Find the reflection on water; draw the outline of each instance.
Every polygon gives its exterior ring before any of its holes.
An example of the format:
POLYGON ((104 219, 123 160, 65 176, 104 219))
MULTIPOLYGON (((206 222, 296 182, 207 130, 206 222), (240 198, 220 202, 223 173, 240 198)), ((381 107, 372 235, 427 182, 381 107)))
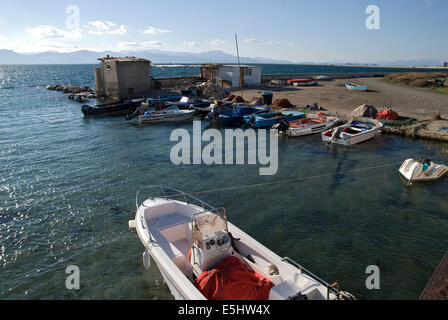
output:
POLYGON ((170 132, 178 127, 192 131, 191 124, 162 125, 137 127, 120 118, 83 119, 79 105, 58 92, 46 91, 39 88, 57 78, 57 82, 92 85, 91 68, 78 66, 18 67, 1 67, 0 72, 9 76, 12 90, 0 90, 0 130, 3 134, 0 143, 0 261, 1 269, 0 298, 125 299, 167 299, 171 296, 155 265, 148 271, 144 270, 141 261, 142 246, 136 234, 128 230, 127 221, 133 218, 135 207, 135 192, 141 185, 160 184, 190 192, 196 192, 335 173, 321 178, 201 194, 200 198, 216 207, 225 207, 230 220, 281 256, 289 256, 328 281, 340 280, 343 288, 364 299, 417 298, 448 247, 448 178, 436 183, 408 185, 398 174, 399 163, 410 157, 429 157, 439 154, 447 145, 400 138, 386 135, 349 149, 332 145, 327 150, 317 135, 295 139, 279 137, 279 170, 276 176, 259 176, 258 165, 173 166, 170 161, 170 132), (81 273, 81 291, 68 291, 65 287, 65 268, 70 265, 78 265, 81 273), (369 291, 364 287, 367 265, 379 265, 381 272, 381 290, 369 291), (362 171, 357 170, 386 164, 398 164, 362 171))

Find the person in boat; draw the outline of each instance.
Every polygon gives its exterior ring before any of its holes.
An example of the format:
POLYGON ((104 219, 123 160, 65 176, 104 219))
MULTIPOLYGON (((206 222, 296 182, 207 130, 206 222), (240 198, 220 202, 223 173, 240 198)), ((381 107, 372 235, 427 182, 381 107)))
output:
POLYGON ((422 171, 424 172, 428 170, 431 165, 431 161, 428 159, 423 159, 422 161, 423 167, 422 171))

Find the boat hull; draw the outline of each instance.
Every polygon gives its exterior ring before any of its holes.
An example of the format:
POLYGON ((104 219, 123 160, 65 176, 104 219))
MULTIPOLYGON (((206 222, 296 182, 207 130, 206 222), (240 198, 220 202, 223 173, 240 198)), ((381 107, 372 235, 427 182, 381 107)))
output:
POLYGON ((158 112, 150 113, 146 115, 140 115, 138 119, 139 124, 150 123, 174 122, 176 122, 189 121, 193 119, 195 112, 194 110, 185 110, 179 113, 170 113, 158 112))
POLYGON ((399 172, 403 177, 409 181, 414 182, 423 182, 434 181, 442 178, 446 174, 448 173, 448 166, 436 164, 432 162, 427 170, 423 171, 423 165, 420 161, 412 159, 406 159, 400 168, 399 172))
POLYGON ((85 117, 100 116, 114 116, 125 115, 133 113, 136 109, 140 107, 143 101, 132 101, 134 102, 118 104, 102 105, 92 107, 87 105, 83 105, 81 109, 85 117))
POLYGON ((308 127, 298 128, 290 128, 286 130, 285 134, 290 137, 296 137, 303 136, 320 133, 329 129, 333 127, 339 120, 338 118, 333 119, 335 120, 330 120, 325 123, 307 126, 308 127))
MULTIPOLYGON (((328 284, 289 258, 282 258, 231 223, 226 220, 217 220, 216 212, 225 212, 225 209, 215 209, 204 203, 192 204, 200 200, 176 190, 162 189, 161 193, 164 197, 151 197, 140 204, 138 191, 136 198, 137 209, 135 219, 129 222, 130 228, 135 228, 140 239, 145 248, 145 252, 143 256, 144 266, 149 269, 149 256, 155 262, 175 299, 182 300, 202 300, 207 299, 194 284, 194 279, 204 272, 229 257, 238 258, 248 269, 261 275, 273 283, 269 293, 269 300, 281 300, 299 296, 314 300, 333 300, 339 298, 341 293, 330 288, 328 284), (217 234, 212 231, 216 224, 219 231, 224 226, 225 233, 232 238, 230 247, 213 250, 213 244, 207 240, 217 234), (165 198, 166 192, 174 192, 181 200, 176 200, 165 198), (203 248, 204 255, 197 255, 199 248, 203 248), (204 261, 210 261, 215 258, 211 264, 203 265, 204 261), (196 241, 204 241, 203 245, 198 247, 196 241), (201 224, 196 224, 192 222, 201 220, 201 224), (203 233, 197 238, 200 229, 203 233)), ((217 246, 221 245, 217 239, 217 246)))
POLYGON ((367 118, 353 118, 348 124, 337 127, 326 131, 321 134, 322 141, 326 143, 331 143, 338 144, 346 146, 350 146, 364 142, 373 139, 380 131, 383 126, 379 121, 367 118), (342 132, 343 129, 350 128, 351 124, 356 122, 367 123, 373 124, 373 128, 354 134, 350 134, 342 132))
POLYGON ((290 85, 297 86, 312 86, 317 84, 318 83, 317 80, 309 79, 291 79, 293 80, 288 80, 288 84, 290 85))
POLYGON ((346 84, 346 88, 349 90, 354 91, 368 91, 368 86, 364 86, 351 84, 346 84))

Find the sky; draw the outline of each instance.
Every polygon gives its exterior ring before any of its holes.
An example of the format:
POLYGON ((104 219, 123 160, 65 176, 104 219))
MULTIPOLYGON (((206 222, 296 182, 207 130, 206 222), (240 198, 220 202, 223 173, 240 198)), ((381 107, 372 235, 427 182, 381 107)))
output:
POLYGON ((423 59, 448 60, 448 0, 284 0, 269 1, 241 0, 237 1, 195 0, 163 0, 92 1, 60 0, 56 1, 0 0, 0 49, 7 49, 22 53, 51 51, 66 52, 81 50, 104 51, 153 50, 192 52, 203 52, 213 50, 221 50, 231 54, 236 54, 234 34, 238 34, 240 55, 247 57, 260 57, 301 62, 335 62, 339 61, 368 62, 423 59), (375 5, 377 10, 365 12, 369 5, 375 5), (366 19, 370 24, 370 29, 366 25, 366 19), (378 28, 372 30, 372 24, 378 28))

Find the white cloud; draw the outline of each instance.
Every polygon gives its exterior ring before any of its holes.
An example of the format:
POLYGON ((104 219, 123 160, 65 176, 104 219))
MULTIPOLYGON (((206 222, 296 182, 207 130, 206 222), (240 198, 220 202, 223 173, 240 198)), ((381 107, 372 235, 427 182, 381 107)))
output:
POLYGON ((172 32, 170 30, 162 29, 155 27, 150 26, 152 27, 147 27, 146 29, 141 32, 145 34, 156 35, 160 35, 172 32))
POLYGON ((192 41, 185 41, 183 44, 183 45, 188 47, 189 48, 196 48, 200 46, 200 44, 196 42, 192 41))
POLYGON ((36 27, 27 27, 26 32, 31 36, 38 39, 54 39, 70 41, 76 41, 82 39, 83 35, 83 31, 79 29, 71 30, 65 30, 46 25, 40 25, 36 27))
POLYGON ((279 45, 282 43, 275 41, 268 41, 268 45, 279 45))
POLYGON ((252 38, 247 39, 243 40, 247 43, 252 44, 260 44, 261 42, 262 41, 252 38))
POLYGON ((41 39, 37 41, 29 40, 14 40, 10 41, 0 42, 0 49, 5 49, 12 50, 19 53, 36 53, 50 51, 55 51, 65 53, 76 51, 82 49, 78 46, 73 44, 74 43, 59 40, 55 41, 54 39, 41 39))
POLYGON ((94 21, 88 22, 88 26, 92 29, 88 30, 89 34, 98 35, 108 34, 117 35, 122 35, 126 33, 127 33, 127 29, 125 25, 120 25, 120 27, 116 28, 117 26, 118 25, 110 21, 105 21, 105 22, 98 20, 94 21))
POLYGON ((216 38, 211 40, 211 44, 214 46, 219 47, 225 46, 229 44, 228 41, 216 38))
POLYGON ((7 37, 6 37, 2 35, 0 35, 0 42, 7 41, 8 41, 7 37))
POLYGON ((156 48, 161 48, 164 44, 159 41, 149 41, 145 42, 122 42, 117 45, 123 50, 140 50, 156 48))

